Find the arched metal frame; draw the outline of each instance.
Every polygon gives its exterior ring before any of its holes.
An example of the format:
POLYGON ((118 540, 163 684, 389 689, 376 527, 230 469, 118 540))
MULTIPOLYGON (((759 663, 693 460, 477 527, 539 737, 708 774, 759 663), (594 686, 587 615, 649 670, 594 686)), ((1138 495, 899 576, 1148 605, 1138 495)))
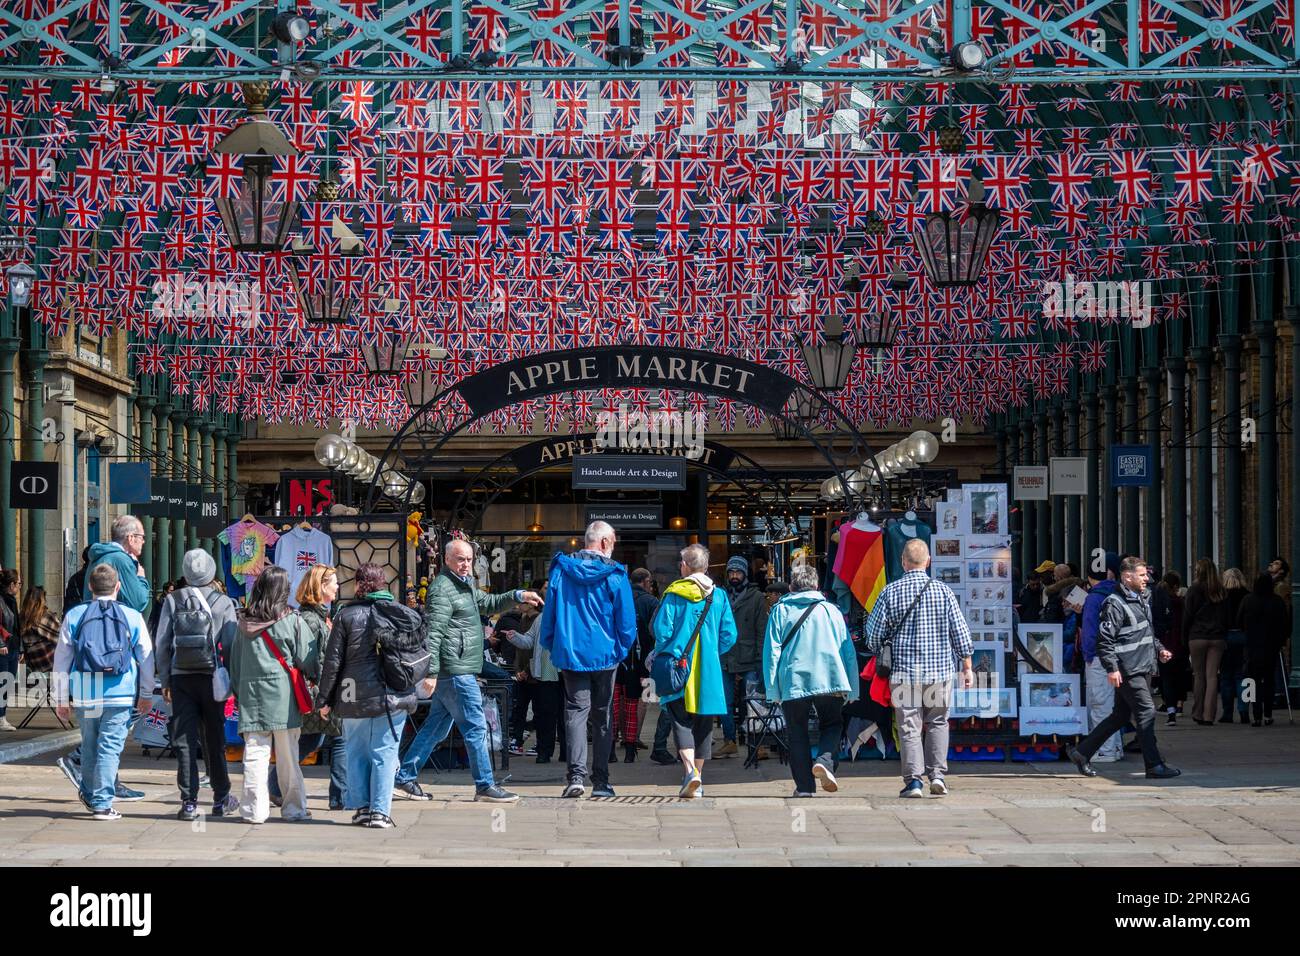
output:
MULTIPOLYGON (((416 410, 387 444, 366 493, 365 513, 375 513, 382 494, 385 472, 409 470, 399 459, 430 463, 447 443, 487 413, 546 396, 616 387, 648 387, 728 398, 760 409, 808 441, 829 464, 829 477, 854 468, 876 473, 876 484, 880 484, 878 466, 868 442, 843 412, 819 391, 769 366, 759 366, 730 355, 681 349, 655 348, 653 352, 666 358, 698 359, 757 369, 775 388, 768 394, 747 397, 725 388, 690 382, 630 380, 625 383, 594 382, 574 384, 568 381, 536 386, 515 401, 498 402, 489 410, 458 415, 448 400, 454 394, 464 401, 466 392, 479 395, 498 384, 505 363, 482 370, 439 392, 416 410), (406 455, 402 450, 411 442, 417 443, 416 454, 406 455), (781 397, 780 403, 763 404, 775 396, 781 397)), ((605 346, 591 349, 555 351, 535 354, 525 361, 533 365, 579 361, 600 353, 614 353, 625 347, 605 346)), ((867 495, 845 487, 845 503, 863 510, 868 506, 867 495)), ((410 510, 414 481, 410 481, 403 499, 394 499, 399 510, 410 510)))
MULTIPOLYGON (((504 473, 509 466, 512 452, 506 452, 485 466, 466 482, 465 489, 452 507, 449 518, 449 525, 463 527, 471 535, 477 532, 487 509, 505 492, 519 483, 557 466, 551 463, 525 471, 514 470, 504 473), (466 524, 461 515, 473 516, 473 523, 466 524)), ((771 521, 767 500, 774 500, 779 507, 781 514, 795 514, 795 507, 783 485, 764 467, 742 452, 728 448, 728 453, 749 468, 770 479, 769 483, 755 485, 714 466, 696 462, 690 462, 692 468, 723 478, 740 489, 748 502, 759 508, 769 534, 781 529, 771 521), (764 488, 769 488, 771 492, 765 501, 764 488)))

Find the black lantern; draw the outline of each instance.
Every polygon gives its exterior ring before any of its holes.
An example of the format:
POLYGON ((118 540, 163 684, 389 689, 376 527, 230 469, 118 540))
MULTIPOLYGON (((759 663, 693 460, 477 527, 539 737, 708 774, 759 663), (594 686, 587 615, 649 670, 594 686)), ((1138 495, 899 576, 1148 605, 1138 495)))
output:
MULTIPOLYGON (((339 258, 359 256, 363 251, 359 242, 347 227, 335 215, 336 224, 330 242, 330 248, 315 251, 309 247, 298 248, 297 241, 293 247, 294 255, 289 273, 304 320, 309 325, 343 325, 349 321, 356 303, 355 299, 345 294, 343 285, 336 276, 339 258)), ((324 177, 316 186, 315 202, 332 203, 338 200, 338 183, 324 177)))
POLYGON ((8 267, 6 274, 8 286, 9 304, 15 310, 29 307, 31 299, 31 294, 37 274, 27 263, 20 261, 8 267))
POLYGON ((805 341, 801 346, 802 357, 814 387, 820 391, 837 391, 845 387, 856 353, 856 343, 853 336, 845 333, 842 317, 835 315, 827 318, 822 344, 816 346, 805 341))
POLYGON ((271 198, 271 180, 276 156, 297 156, 297 151, 275 124, 264 113, 270 85, 266 80, 241 84, 250 117, 225 136, 214 148, 215 153, 239 156, 242 161, 242 174, 237 195, 216 197, 215 204, 235 252, 273 252, 284 248, 298 217, 299 203, 290 195, 279 201, 271 198))
POLYGON ((368 376, 394 378, 401 375, 409 345, 409 336, 399 333, 395 335, 382 337, 373 345, 363 345, 362 350, 368 376))
POLYGON ((414 371, 403 383, 403 392, 412 411, 418 410, 437 396, 439 379, 434 366, 448 357, 447 350, 428 343, 408 347, 408 353, 419 356, 420 360, 414 371))
POLYGON ((975 286, 981 278, 992 243, 1001 221, 1001 212, 984 205, 982 181, 974 177, 970 184, 965 212, 937 212, 927 216, 922 227, 914 236, 927 275, 936 288, 975 286))

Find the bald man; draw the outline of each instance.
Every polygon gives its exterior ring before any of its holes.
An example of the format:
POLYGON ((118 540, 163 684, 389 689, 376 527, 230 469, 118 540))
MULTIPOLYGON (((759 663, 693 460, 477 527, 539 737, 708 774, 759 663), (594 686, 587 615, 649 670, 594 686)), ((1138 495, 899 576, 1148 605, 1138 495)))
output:
POLYGON ((947 719, 956 660, 961 659, 961 685, 969 688, 974 682, 971 659, 973 648, 969 627, 954 594, 947 585, 928 576, 930 557, 928 545, 921 539, 910 539, 904 546, 901 559, 904 575, 887 586, 876 601, 866 627, 867 648, 878 656, 884 644, 891 644, 892 668, 889 679, 898 725, 904 786, 900 798, 924 798, 923 776, 930 777, 930 794, 942 797, 949 792, 945 781, 948 744, 947 719))

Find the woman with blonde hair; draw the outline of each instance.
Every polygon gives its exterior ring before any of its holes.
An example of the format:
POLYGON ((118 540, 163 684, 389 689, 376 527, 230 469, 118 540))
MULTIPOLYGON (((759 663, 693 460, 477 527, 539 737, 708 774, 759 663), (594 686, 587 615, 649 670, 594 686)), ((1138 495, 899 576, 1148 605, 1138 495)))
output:
POLYGON ((1239 715, 1241 724, 1249 722, 1248 704, 1241 699, 1242 683, 1245 673, 1245 653, 1246 635, 1237 625, 1239 609, 1243 600, 1250 592, 1246 579, 1242 571, 1232 567, 1222 574, 1225 593, 1225 650, 1220 663, 1219 678, 1219 693, 1223 710, 1218 723, 1233 723, 1234 709, 1239 715))
POLYGON ((1192 701, 1192 718, 1197 725, 1206 726, 1214 722, 1218 704, 1218 677, 1221 661, 1226 650, 1227 612, 1226 592, 1216 565, 1210 558, 1201 558, 1195 565, 1192 584, 1184 600, 1184 636, 1195 677, 1192 701))
MULTIPOLYGON (((335 717, 322 717, 318 710, 303 716, 298 748, 299 764, 318 751, 330 762, 329 810, 343 810, 346 782, 346 761, 343 755, 341 718, 335 717)), ((298 614, 309 631, 316 646, 323 652, 332 628, 331 609, 337 598, 339 587, 336 568, 318 563, 303 576, 294 595, 298 605, 298 614)), ((270 802, 277 807, 283 804, 277 774, 269 774, 268 791, 270 802)))

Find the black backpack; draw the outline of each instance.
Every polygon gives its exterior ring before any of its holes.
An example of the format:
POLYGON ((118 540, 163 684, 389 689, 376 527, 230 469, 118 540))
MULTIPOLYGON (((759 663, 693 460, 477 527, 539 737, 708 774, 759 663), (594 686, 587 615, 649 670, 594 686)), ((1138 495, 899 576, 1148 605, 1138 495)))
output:
POLYGON ((216 642, 212 632, 213 616, 210 607, 200 591, 193 588, 185 588, 172 595, 173 609, 171 618, 172 636, 173 667, 176 671, 211 673, 217 668, 216 642))
POLYGON ((428 677, 431 658, 419 616, 399 613, 391 615, 383 613, 379 605, 370 608, 368 633, 374 641, 382 679, 388 690, 398 694, 408 694, 422 681, 428 677))

